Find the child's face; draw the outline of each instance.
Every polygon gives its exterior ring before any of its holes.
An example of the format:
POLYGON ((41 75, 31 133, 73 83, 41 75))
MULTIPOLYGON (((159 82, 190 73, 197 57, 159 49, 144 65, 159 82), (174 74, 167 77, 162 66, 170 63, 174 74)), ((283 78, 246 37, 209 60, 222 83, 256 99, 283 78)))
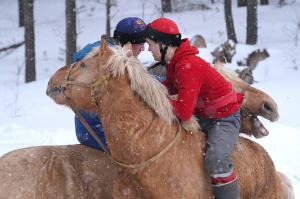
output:
POLYGON ((146 38, 146 41, 149 45, 148 51, 151 51, 152 55, 153 56, 155 61, 161 61, 161 55, 160 51, 159 44, 150 39, 146 38))
POLYGON ((141 52, 142 51, 146 50, 145 49, 144 44, 146 43, 141 43, 139 44, 132 44, 132 48, 133 56, 136 58, 138 58, 138 56, 141 52))

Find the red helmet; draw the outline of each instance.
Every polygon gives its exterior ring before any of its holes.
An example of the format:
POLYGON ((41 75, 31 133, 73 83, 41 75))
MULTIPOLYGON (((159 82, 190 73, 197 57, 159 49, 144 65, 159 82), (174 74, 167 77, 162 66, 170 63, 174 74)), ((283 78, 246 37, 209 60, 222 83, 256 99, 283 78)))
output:
POLYGON ((161 43, 167 46, 179 46, 181 42, 181 35, 177 26, 175 22, 169 19, 163 18, 158 18, 146 26, 145 30, 144 31, 144 35, 149 39, 153 40, 154 42, 161 43))

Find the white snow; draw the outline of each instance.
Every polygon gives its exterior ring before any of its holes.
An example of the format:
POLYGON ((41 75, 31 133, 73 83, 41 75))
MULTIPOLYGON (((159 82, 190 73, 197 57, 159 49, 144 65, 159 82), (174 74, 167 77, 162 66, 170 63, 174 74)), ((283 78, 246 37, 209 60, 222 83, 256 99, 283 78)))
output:
MULTIPOLYGON (((12 150, 31 146, 48 145, 64 145, 78 143, 74 131, 74 115, 70 109, 65 107, 56 105, 45 93, 49 78, 60 68, 65 65, 65 55, 62 51, 65 47, 65 2, 60 0, 44 1, 34 0, 36 63, 37 81, 25 85, 24 45, 12 51, 0 52, 0 156, 12 150), (20 75, 17 75, 18 68, 21 68, 20 75)), ((250 138, 263 146, 273 159, 277 170, 287 175, 293 185, 296 198, 300 199, 300 107, 299 103, 300 95, 300 40, 296 48, 294 40, 300 15, 296 11, 300 9, 300 1, 286 1, 290 4, 279 9, 277 5, 279 0, 270 0, 270 6, 258 6, 258 41, 256 45, 245 45, 246 37, 246 8, 237 8, 237 0, 232 0, 232 10, 238 43, 233 61, 226 66, 232 69, 244 69, 237 65, 237 61, 241 61, 254 50, 266 48, 271 57, 260 62, 254 71, 255 82, 253 86, 269 94, 277 103, 279 107, 280 119, 275 123, 259 118, 270 132, 268 137, 258 140, 250 138)), ((206 49, 199 49, 201 57, 210 63, 214 60, 210 54, 214 49, 227 40, 223 6, 221 0, 217 0, 213 5, 207 0, 207 5, 213 10, 165 14, 164 17, 174 20, 178 25, 183 38, 187 37, 191 39, 194 35, 199 34, 205 38, 207 45, 206 49)), ((90 1, 76 0, 77 7, 86 5, 78 15, 78 34, 77 45, 79 50, 88 43, 92 43, 99 40, 101 35, 105 33, 105 9, 104 5, 90 1), (91 9, 94 5, 96 9, 91 9)), ((5 47, 24 40, 24 28, 18 27, 18 5, 17 1, 0 0, 0 48, 5 47)), ((143 12, 146 24, 157 18, 161 17, 156 5, 160 7, 160 0, 147 1, 144 12, 140 1, 123 0, 118 2, 118 6, 112 9, 113 18, 111 22, 113 30, 119 20, 126 17, 133 16, 142 18, 143 12)), ((147 50, 147 44, 146 49, 139 57, 140 61, 144 63, 153 61, 151 54, 147 50)))

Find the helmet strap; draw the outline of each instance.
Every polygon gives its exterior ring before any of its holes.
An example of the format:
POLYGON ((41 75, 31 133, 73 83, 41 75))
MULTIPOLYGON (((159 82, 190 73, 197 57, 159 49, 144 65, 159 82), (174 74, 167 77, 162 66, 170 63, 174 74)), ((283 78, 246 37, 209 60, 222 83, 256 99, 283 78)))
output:
POLYGON ((166 62, 165 60, 165 56, 168 49, 168 46, 165 46, 163 49, 163 43, 159 41, 159 43, 158 41, 160 49, 161 57, 161 65, 164 66, 166 62))
POLYGON ((154 68, 161 65, 161 66, 165 66, 166 61, 165 60, 165 56, 168 49, 168 46, 166 46, 163 48, 162 44, 163 46, 162 42, 158 41, 160 49, 161 57, 161 61, 158 62, 153 65, 146 70, 149 71, 154 68))

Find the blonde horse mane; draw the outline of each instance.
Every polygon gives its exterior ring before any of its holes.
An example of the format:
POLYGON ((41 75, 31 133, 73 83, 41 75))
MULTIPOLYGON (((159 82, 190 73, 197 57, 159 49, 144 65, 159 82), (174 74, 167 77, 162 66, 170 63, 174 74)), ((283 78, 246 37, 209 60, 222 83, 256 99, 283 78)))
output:
POLYGON ((212 67, 214 68, 227 80, 225 81, 229 81, 233 80, 241 82, 244 81, 240 79, 234 71, 230 69, 225 67, 221 62, 217 60, 215 63, 216 64, 212 67))
MULTIPOLYGON (((112 47, 109 47, 114 53, 109 59, 104 67, 108 69, 114 77, 119 77, 125 74, 125 70, 127 72, 131 83, 131 89, 141 96, 142 99, 156 112, 158 116, 167 121, 169 125, 177 119, 173 111, 173 108, 168 99, 167 96, 169 96, 167 88, 162 84, 153 76, 149 74, 145 68, 142 63, 132 56, 126 56, 128 55, 132 55, 132 51, 125 48, 125 47, 116 46, 112 47)), ((196 119, 193 115, 190 120, 186 121, 179 120, 182 127, 186 130, 190 132, 196 132, 201 129, 196 119)), ((100 48, 94 48, 92 52, 88 54, 85 58, 86 59, 93 56, 97 54, 100 48)))
POLYGON ((132 51, 120 46, 109 47, 114 53, 109 59, 104 67, 109 67, 108 69, 114 77, 119 77, 125 74, 125 70, 128 74, 128 76, 131 83, 131 89, 141 96, 141 97, 157 114, 160 117, 166 121, 171 124, 176 117, 173 112, 172 106, 167 98, 168 94, 167 88, 160 83, 151 75, 147 72, 142 63, 132 56, 127 56, 133 53, 132 51))

